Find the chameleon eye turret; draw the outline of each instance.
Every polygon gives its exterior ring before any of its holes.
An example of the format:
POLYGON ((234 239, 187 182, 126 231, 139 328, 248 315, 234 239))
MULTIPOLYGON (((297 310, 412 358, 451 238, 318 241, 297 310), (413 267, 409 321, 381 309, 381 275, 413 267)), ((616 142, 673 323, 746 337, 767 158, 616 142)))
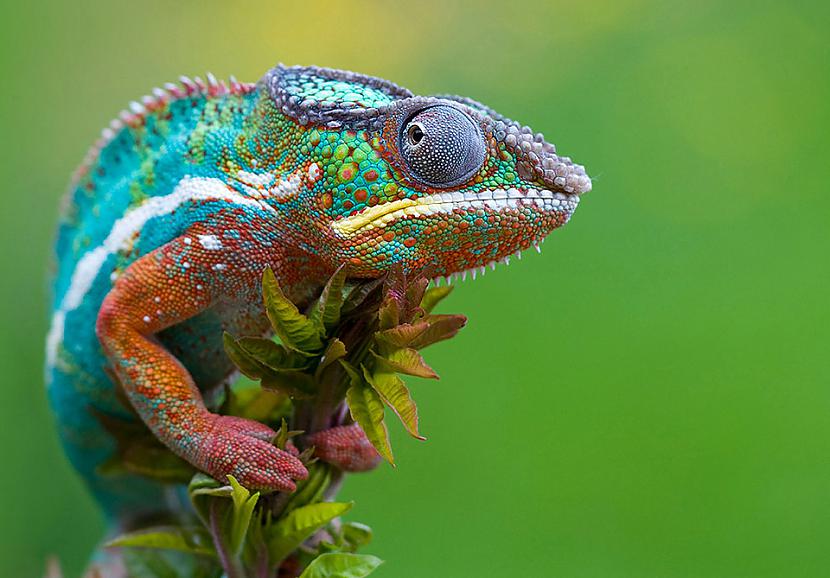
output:
POLYGON ((463 182, 480 169, 485 157, 485 144, 481 130, 468 114, 452 106, 444 105, 435 105, 417 111, 402 126, 399 142, 400 153, 409 172, 415 181, 438 188, 448 188, 463 182))

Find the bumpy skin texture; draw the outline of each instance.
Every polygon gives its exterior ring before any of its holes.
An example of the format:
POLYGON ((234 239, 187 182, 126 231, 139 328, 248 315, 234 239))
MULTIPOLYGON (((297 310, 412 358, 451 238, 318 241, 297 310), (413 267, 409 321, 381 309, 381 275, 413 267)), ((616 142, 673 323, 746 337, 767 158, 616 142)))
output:
MULTIPOLYGON (((227 378, 233 369, 222 349, 221 330, 243 335, 262 334, 268 325, 261 309, 260 280, 264 267, 272 267, 290 298, 301 304, 313 298, 329 275, 345 261, 355 277, 375 277, 396 264, 410 271, 429 265, 438 277, 479 271, 537 243, 568 220, 591 183, 585 172, 536 134, 474 101, 459 97, 419 97, 387 81, 342 71, 277 66, 256 85, 182 79, 182 85, 167 85, 133 106, 106 130, 73 179, 58 236, 53 319, 47 346, 49 392, 68 455, 112 518, 123 519, 162 502, 161 488, 141 479, 100 478, 95 469, 113 453, 113 442, 89 410, 130 419, 117 398, 113 375, 144 422, 171 450, 217 478, 231 474, 251 488, 290 490, 308 474, 298 458, 269 444, 273 432, 261 424, 210 414, 202 397, 227 378)), ((318 455, 345 468, 366 469, 377 460, 355 427, 317 434, 318 455)))
POLYGON ((310 445, 315 447, 315 454, 321 459, 349 472, 359 472, 368 471, 377 466, 381 458, 358 425, 354 423, 349 425, 336 427, 309 435, 307 440, 310 445))

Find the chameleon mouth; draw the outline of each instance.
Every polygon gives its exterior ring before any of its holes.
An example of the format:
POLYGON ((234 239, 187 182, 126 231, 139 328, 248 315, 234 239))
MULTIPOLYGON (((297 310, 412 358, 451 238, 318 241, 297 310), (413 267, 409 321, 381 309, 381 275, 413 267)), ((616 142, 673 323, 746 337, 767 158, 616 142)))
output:
POLYGON ((331 225, 337 233, 346 237, 351 236, 359 231, 385 227, 389 224, 402 218, 470 210, 485 209, 496 212, 500 212, 530 207, 537 211, 565 213, 569 217, 575 210, 579 201, 578 195, 536 189, 522 190, 514 188, 483 191, 476 193, 449 192, 439 193, 415 199, 403 199, 389 202, 367 208, 356 214, 335 222, 331 225))

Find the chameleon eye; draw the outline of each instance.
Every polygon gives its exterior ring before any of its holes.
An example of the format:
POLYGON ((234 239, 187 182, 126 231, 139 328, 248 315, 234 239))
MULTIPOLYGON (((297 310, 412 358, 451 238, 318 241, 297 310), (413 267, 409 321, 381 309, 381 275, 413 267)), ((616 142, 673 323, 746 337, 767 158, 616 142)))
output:
POLYGON ((415 114, 404 124, 399 140, 401 155, 413 177, 424 184, 437 187, 450 187, 465 181, 482 167, 485 155, 485 144, 480 129, 467 114, 455 107, 443 105, 436 105, 421 110, 415 114))
POLYGON ((416 122, 411 122, 407 131, 407 136, 409 144, 414 147, 418 145, 422 140, 424 136, 424 131, 422 126, 416 122))

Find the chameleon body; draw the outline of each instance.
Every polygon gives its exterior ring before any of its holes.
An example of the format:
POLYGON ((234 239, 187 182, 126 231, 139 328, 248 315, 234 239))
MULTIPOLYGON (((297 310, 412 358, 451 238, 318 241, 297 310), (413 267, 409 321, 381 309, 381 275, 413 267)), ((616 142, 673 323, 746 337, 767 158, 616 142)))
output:
MULTIPOLYGON (((290 491, 308 474, 299 459, 269 443, 275 432, 258 423, 209 413, 202 396, 225 380, 234 369, 222 349, 222 330, 239 335, 262 334, 269 327, 261 306, 261 275, 270 265, 290 299, 307 303, 343 262, 354 277, 371 278, 396 265, 409 271, 430 265, 436 277, 478 271, 540 242, 553 230, 567 222, 590 183, 582 167, 557 154, 542 137, 472 100, 459 97, 419 97, 393 83, 353 73, 320 68, 277 66, 255 84, 182 79, 135 103, 106 129, 74 177, 59 226, 52 323, 47 342, 47 385, 65 450, 114 524, 166 507, 163 487, 137 477, 99 477, 97 470, 116 448, 96 415, 133 419, 117 397, 117 381, 141 419, 170 450, 217 478, 232 474, 246 487, 290 491)), ((349 454, 347 442, 364 448, 362 437, 341 429, 315 439, 320 456, 354 469, 367 469, 367 461, 349 454)))

